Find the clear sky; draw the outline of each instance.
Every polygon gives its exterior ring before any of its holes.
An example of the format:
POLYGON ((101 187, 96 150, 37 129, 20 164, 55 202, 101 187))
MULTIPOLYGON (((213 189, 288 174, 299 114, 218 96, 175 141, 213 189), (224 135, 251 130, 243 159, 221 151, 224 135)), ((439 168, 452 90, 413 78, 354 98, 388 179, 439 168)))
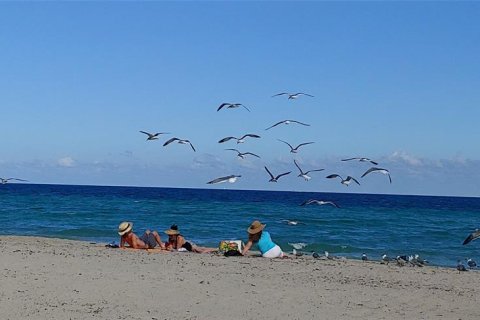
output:
POLYGON ((480 196, 480 19, 480 3, 468 2, 66 2, 19 3, 2 1, 0 8, 0 105, 1 128, 0 177, 16 177, 38 183, 152 186, 205 188, 208 180, 232 174, 243 175, 235 184, 210 186, 214 188, 480 196), (391 171, 393 184, 382 174, 373 174, 360 179, 361 174, 371 166, 367 163, 339 161, 344 157, 369 156, 391 171), (345 187, 337 181, 324 179, 330 173, 355 176, 362 185, 345 187), (256 133, 262 137, 237 145, 233 142, 217 143, 222 137, 256 133), (310 181, 298 178, 293 158, 307 170, 325 168, 324 172, 314 172, 310 181), (312 126, 281 126, 265 131, 268 126, 285 119, 299 120, 312 126), (179 144, 161 145, 170 137, 190 139, 198 152, 179 144), (172 132, 156 141, 147 141, 138 130, 172 132), (292 154, 278 138, 296 144, 311 141, 316 143, 301 148, 298 154, 292 154), (224 148, 236 148, 256 153, 262 158, 237 159, 234 153, 224 148), (285 97, 270 97, 278 92, 299 92, 315 95, 290 101, 285 97), (292 170, 291 175, 269 184, 265 164, 276 174, 292 170), (215 111, 222 102, 238 102, 248 106, 251 112, 241 108, 215 111))

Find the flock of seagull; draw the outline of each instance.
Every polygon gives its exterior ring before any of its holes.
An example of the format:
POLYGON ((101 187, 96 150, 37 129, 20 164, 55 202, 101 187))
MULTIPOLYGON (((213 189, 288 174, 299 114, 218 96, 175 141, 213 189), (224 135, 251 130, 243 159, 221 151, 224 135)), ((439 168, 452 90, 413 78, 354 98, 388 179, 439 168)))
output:
MULTIPOLYGON (((353 157, 345 159, 341 159, 341 161, 356 161, 368 163, 374 166, 364 172, 361 176, 361 179, 372 173, 378 173, 386 175, 392 184, 392 180, 389 169, 377 167, 379 163, 367 157, 353 157)), ((384 254, 381 260, 386 263, 393 260, 397 261, 397 264, 402 265, 408 263, 412 265, 423 266, 427 261, 421 260, 418 255, 412 256, 399 256, 393 259, 390 258, 384 254)), ((229 136, 222 138, 217 142, 221 144, 233 140, 238 144, 244 143, 247 138, 255 139, 262 138, 258 135, 249 133, 239 137, 229 136)), ((339 178, 341 184, 348 186, 353 182, 360 186, 359 180, 349 175, 344 178, 338 174, 334 173, 326 176, 327 179, 334 179, 339 178)), ((206 184, 235 183, 242 175, 230 175, 212 179, 206 184)), ((313 169, 305 171, 302 169, 296 159, 293 160, 294 164, 299 171, 298 176, 308 182, 311 178, 308 173, 324 171, 326 169, 313 169)), ((307 199, 299 206, 316 205, 328 205, 337 208, 341 207, 334 202, 314 199, 307 199)), ((189 145, 194 152, 197 152, 194 146, 189 139, 182 139, 177 137, 173 137, 164 142, 163 146, 165 147, 173 143, 189 145)), ((302 96, 313 97, 315 96, 302 92, 290 93, 286 92, 282 92, 271 96, 274 97, 285 96, 290 100, 295 100, 302 96)), ((288 119, 279 121, 264 130, 269 130, 283 124, 284 125, 294 124, 304 126, 310 126, 310 124, 305 123, 295 120, 288 119)), ((249 108, 241 103, 230 103, 226 102, 217 107, 217 112, 223 109, 233 109, 242 107, 249 112, 252 112, 249 108)), ((280 139, 276 139, 289 147, 290 153, 297 154, 300 147, 307 146, 315 142, 305 142, 294 146, 288 142, 280 139)), ((265 164, 264 168, 269 177, 269 182, 277 182, 282 177, 290 174, 290 171, 274 175, 265 164)), ((166 135, 171 132, 160 132, 152 133, 145 131, 138 131, 147 136, 147 141, 154 141, 159 139, 161 135, 166 135)), ((226 151, 233 151, 237 153, 238 158, 244 159, 248 156, 260 158, 260 156, 251 152, 243 152, 234 148, 227 148, 226 151)), ((465 245, 474 240, 480 238, 480 230, 477 229, 466 238, 463 244, 465 245)), ((12 181, 28 182, 28 180, 9 177, 11 178, 0 178, 0 184, 6 184, 12 181)), ((281 222, 294 226, 299 225, 304 223, 298 221, 288 220, 281 220, 281 222)), ((462 262, 459 260, 457 264, 457 270, 462 271, 467 271, 462 262)), ((471 259, 467 259, 467 265, 471 268, 476 268, 476 262, 471 259)), ((303 248, 302 244, 290 244, 294 246, 294 250, 303 248)), ((335 258, 326 251, 324 258, 331 259, 335 258)), ((362 254, 362 260, 367 260, 366 254, 362 254)), ((313 258, 320 258, 318 254, 314 253, 313 258)))

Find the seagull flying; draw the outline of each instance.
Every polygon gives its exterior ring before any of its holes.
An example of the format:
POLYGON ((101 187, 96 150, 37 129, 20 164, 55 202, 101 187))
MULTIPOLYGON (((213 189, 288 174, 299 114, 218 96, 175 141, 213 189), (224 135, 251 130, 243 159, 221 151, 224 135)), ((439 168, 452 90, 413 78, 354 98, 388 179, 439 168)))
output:
POLYGON ((163 146, 166 146, 171 143, 175 141, 180 144, 189 144, 195 153, 195 151, 196 151, 194 147, 189 140, 181 139, 175 137, 170 139, 163 144, 163 146))
POLYGON ((347 186, 353 181, 359 185, 361 184, 354 178, 350 176, 347 176, 346 179, 343 179, 340 175, 336 174, 332 174, 326 177, 326 178, 330 179, 338 177, 341 179, 341 183, 347 186))
POLYGON ((291 173, 291 171, 284 173, 280 174, 275 177, 273 175, 266 166, 264 167, 268 174, 270 175, 271 179, 270 178, 269 182, 278 182, 278 179, 283 176, 286 175, 287 175, 291 173))
POLYGON ((299 177, 303 177, 305 180, 306 181, 310 180, 311 178, 308 174, 309 172, 322 171, 325 169, 319 169, 311 170, 304 172, 302 170, 299 166, 295 159, 294 162, 297 168, 299 169, 300 173, 298 176, 299 177))
POLYGON ((266 130, 268 130, 281 124, 283 124, 288 125, 292 123, 296 123, 305 126, 311 126, 308 124, 304 123, 294 120, 284 120, 279 122, 265 129, 266 130))
POLYGON ((337 208, 340 208, 337 204, 331 201, 323 201, 312 199, 311 199, 304 201, 300 206, 310 205, 314 204, 321 205, 331 205, 337 208))
POLYGON ((392 178, 391 180, 390 172, 386 169, 374 167, 373 167, 369 169, 360 177, 362 178, 368 174, 374 172, 378 172, 387 175, 389 179, 390 183, 392 183, 392 178))
POLYGON ((237 178, 241 177, 241 175, 228 175, 230 176, 221 177, 208 182, 206 183, 209 184, 217 184, 227 182, 232 183, 236 182, 237 178))
POLYGON ((245 134, 245 135, 239 138, 230 136, 231 137, 226 137, 218 141, 218 143, 222 143, 230 140, 233 139, 237 140, 237 144, 242 143, 246 140, 244 140, 246 137, 259 138, 261 137, 255 134, 245 134))
POLYGON ((312 144, 315 142, 310 142, 302 143, 295 147, 295 148, 287 142, 279 139, 277 139, 277 140, 282 142, 288 145, 289 146, 291 150, 289 151, 292 153, 296 153, 298 152, 298 148, 305 145, 312 144))
POLYGON ((9 181, 13 181, 28 182, 28 180, 19 179, 15 178, 0 178, 0 182, 1 184, 5 184, 9 182, 9 181))
POLYGON ((227 150, 235 151, 239 154, 237 156, 242 159, 246 158, 245 157, 245 155, 250 155, 254 156, 258 158, 259 158, 261 157, 253 153, 249 152, 245 152, 243 153, 236 149, 224 149, 227 150))
POLYGON ((149 133, 144 131, 139 131, 139 132, 147 135, 148 136, 147 140, 157 140, 159 135, 164 134, 170 134, 167 132, 149 133))
POLYGON ((465 240, 464 239, 463 245, 465 245, 472 241, 477 239, 480 238, 480 230, 478 229, 477 229, 469 235, 468 236, 465 240))
POLYGON ((344 161, 357 160, 361 162, 369 162, 373 164, 374 165, 378 165, 378 163, 368 158, 362 157, 355 157, 353 158, 343 159, 340 161, 344 161))
POLYGON ((307 243, 287 243, 295 249, 300 250, 306 247, 307 245, 307 243))
POLYGON ((246 110, 250 112, 250 110, 244 105, 240 103, 223 103, 218 107, 217 112, 221 110, 221 109, 225 107, 228 108, 237 108, 241 106, 245 108, 246 110))
POLYGON ((288 95, 288 99, 296 99, 300 96, 303 95, 311 97, 315 97, 314 96, 309 94, 300 92, 296 93, 292 93, 282 92, 283 93, 279 93, 272 96, 273 97, 284 95, 288 95))

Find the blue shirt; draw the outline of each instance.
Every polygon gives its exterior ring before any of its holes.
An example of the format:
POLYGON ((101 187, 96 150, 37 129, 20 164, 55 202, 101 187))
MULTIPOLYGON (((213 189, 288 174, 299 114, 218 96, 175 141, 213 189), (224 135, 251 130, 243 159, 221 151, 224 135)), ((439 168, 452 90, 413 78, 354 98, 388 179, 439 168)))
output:
POLYGON ((269 233, 265 231, 263 231, 261 236, 257 244, 261 253, 263 254, 271 249, 277 245, 272 241, 269 233))

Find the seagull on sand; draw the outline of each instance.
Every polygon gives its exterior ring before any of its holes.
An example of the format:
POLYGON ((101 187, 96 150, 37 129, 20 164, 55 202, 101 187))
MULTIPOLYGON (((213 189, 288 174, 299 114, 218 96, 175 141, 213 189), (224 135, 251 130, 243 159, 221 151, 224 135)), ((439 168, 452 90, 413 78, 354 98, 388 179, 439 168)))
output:
POLYGON ((459 260, 457 260, 457 264, 456 268, 459 272, 468 271, 461 261, 459 260))
POLYGON ((166 146, 173 142, 177 141, 177 143, 182 144, 189 144, 195 153, 195 151, 196 151, 194 147, 189 140, 181 139, 175 137, 170 139, 163 144, 163 146, 166 146))
POLYGON ((228 108, 234 108, 243 107, 248 111, 250 112, 250 110, 244 105, 240 103, 223 103, 218 107, 217 112, 221 110, 221 109, 225 107, 228 108))
POLYGON ((284 121, 280 121, 273 125, 265 129, 266 130, 268 130, 281 124, 283 124, 288 125, 292 123, 296 123, 305 126, 311 126, 308 124, 304 123, 294 120, 282 120, 284 121))
POLYGON ((468 259, 467 260, 467 265, 468 265, 470 269, 476 268, 477 267, 477 263, 473 260, 470 258, 468 259))
POLYGON ((241 159, 244 159, 246 155, 250 155, 254 156, 258 158, 259 158, 261 157, 253 153, 249 152, 245 152, 243 153, 236 149, 224 149, 226 150, 235 151, 239 154, 236 155, 241 159))
POLYGON ((147 135, 148 136, 147 140, 157 140, 159 135, 164 134, 169 134, 169 132, 165 132, 151 133, 143 131, 139 131, 139 132, 147 135))
POLYGON ((387 175, 389 179, 390 183, 392 183, 392 178, 391 180, 390 172, 386 169, 374 167, 373 167, 369 169, 360 177, 362 178, 368 174, 374 172, 378 172, 387 175))
POLYGON ((222 143, 230 140, 233 139, 237 140, 237 144, 246 142, 245 141, 245 138, 248 137, 256 138, 260 138, 260 136, 255 134, 245 134, 245 135, 239 138, 230 136, 231 137, 226 137, 218 141, 218 143, 222 143))
POLYGON ((341 179, 341 183, 347 186, 349 186, 352 181, 353 181, 359 185, 361 184, 354 178, 350 176, 347 176, 346 179, 343 179, 340 175, 336 174, 332 174, 328 176, 325 178, 332 179, 338 177, 341 179))
POLYGON ((318 205, 331 205, 337 208, 340 208, 337 204, 331 201, 323 201, 312 199, 304 201, 302 204, 299 205, 302 206, 315 204, 318 205))
POLYGON ((362 261, 368 261, 368 258, 366 254, 364 253, 363 252, 361 257, 362 261))
POLYGON ((217 184, 227 182, 232 183, 236 182, 237 178, 241 177, 241 175, 231 175, 223 177, 222 177, 212 180, 206 183, 209 184, 217 184))
POLYGON ((300 92, 296 93, 292 93, 282 92, 283 93, 279 93, 272 96, 273 97, 284 95, 288 95, 288 99, 296 99, 301 96, 303 95, 306 96, 313 97, 315 96, 306 93, 300 92))
POLYGON ((24 182, 28 182, 28 180, 19 179, 15 178, 0 178, 0 183, 2 184, 6 184, 10 181, 17 181, 24 182))
POLYGON ((343 159, 340 161, 344 161, 357 160, 361 162, 369 162, 373 164, 374 165, 378 165, 378 163, 368 158, 362 157, 355 157, 353 158, 343 159))
POLYGON ((287 142, 279 139, 277 139, 277 140, 282 142, 288 145, 289 146, 291 150, 289 151, 292 153, 296 153, 298 152, 298 148, 305 145, 312 144, 315 142, 310 142, 302 143, 295 147, 295 148, 287 142))
POLYGON ((278 179, 283 176, 286 175, 287 175, 291 173, 291 171, 284 173, 280 174, 275 177, 273 175, 266 166, 264 167, 268 174, 270 175, 271 179, 270 178, 269 182, 278 182, 278 179))
POLYGON ((465 245, 476 239, 480 238, 480 230, 478 229, 476 229, 476 230, 469 235, 468 235, 466 239, 464 240, 463 245, 465 245))
POLYGON ((293 220, 281 220, 281 222, 286 224, 289 225, 294 226, 301 225, 305 225, 305 223, 293 220))
POLYGON ((389 257, 388 256, 387 254, 383 254, 381 258, 382 264, 390 264, 388 263, 392 261, 395 260, 389 257))
POLYGON ((310 180, 311 178, 312 177, 308 176, 308 173, 318 171, 322 171, 325 169, 319 169, 311 170, 304 172, 302 170, 299 166, 295 159, 294 162, 297 168, 299 169, 300 173, 298 176, 299 177, 303 177, 305 180, 306 181, 310 180))

